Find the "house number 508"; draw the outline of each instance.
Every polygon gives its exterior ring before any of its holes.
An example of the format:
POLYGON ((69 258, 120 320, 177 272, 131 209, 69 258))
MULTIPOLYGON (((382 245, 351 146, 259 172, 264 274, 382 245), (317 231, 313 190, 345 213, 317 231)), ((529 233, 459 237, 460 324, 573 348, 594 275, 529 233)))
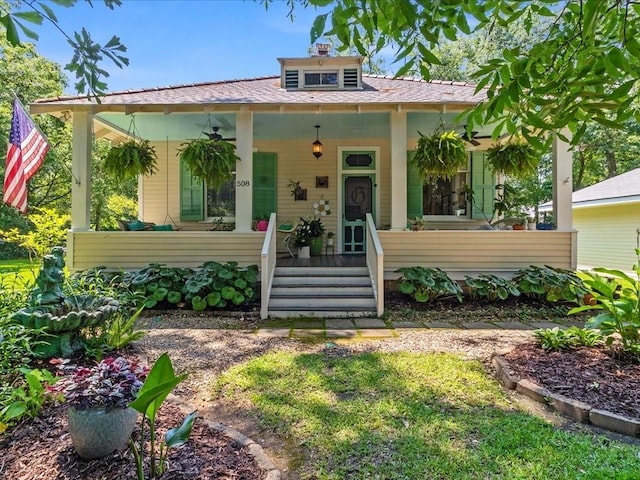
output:
POLYGON ((239 187, 249 187, 250 185, 250 181, 248 180, 239 180, 236 182, 236 186, 239 187))

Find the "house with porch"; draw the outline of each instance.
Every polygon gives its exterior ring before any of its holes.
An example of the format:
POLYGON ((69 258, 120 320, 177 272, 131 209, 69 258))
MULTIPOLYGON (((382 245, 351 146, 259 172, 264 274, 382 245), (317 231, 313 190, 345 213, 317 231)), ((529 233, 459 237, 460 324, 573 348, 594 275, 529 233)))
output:
POLYGON ((484 151, 491 144, 484 130, 468 140, 468 164, 451 179, 424 185, 408 161, 421 133, 428 134, 443 126, 464 133, 464 121, 456 122, 457 115, 485 98, 473 85, 457 82, 429 81, 362 74, 362 57, 332 57, 323 51, 307 58, 279 58, 279 75, 108 93, 99 103, 82 96, 40 100, 31 105, 32 114, 51 114, 71 120, 73 129, 72 225, 68 237, 68 265, 72 272, 96 266, 135 269, 156 261, 171 266, 194 267, 211 260, 261 265, 262 315, 333 310, 335 314, 357 309, 382 314, 384 281, 397 278, 399 267, 418 265, 441 268, 454 278, 480 273, 508 274, 532 264, 571 268, 576 267, 576 237, 571 218, 571 158, 566 142, 553 141, 555 231, 495 231, 481 228, 493 211, 495 175, 485 167, 484 151), (91 155, 93 138, 127 139, 133 117, 137 136, 150 141, 158 154, 158 172, 139 179, 139 219, 149 222, 173 225, 177 230, 132 232, 92 231, 89 224, 91 155), (323 251, 328 272, 296 270, 281 265, 289 255, 277 226, 313 215, 313 203, 328 201, 332 214, 321 218, 326 230, 335 234, 335 248, 323 251), (195 180, 177 156, 182 143, 208 133, 234 140, 238 157, 234 179, 217 191, 195 180), (251 230, 255 215, 270 215, 269 228, 265 233, 251 230), (426 221, 428 230, 408 231, 407 220, 418 216, 426 221), (311 287, 297 307, 291 304, 295 287, 311 287), (234 224, 232 231, 211 231, 215 220, 234 224), (291 185, 297 182, 306 192, 306 200, 292 194, 291 185), (461 190, 467 184, 473 189, 475 202, 472 206, 461 190), (343 288, 351 283, 367 289, 361 295, 343 288), (358 280, 335 277, 337 273, 362 277, 358 280), (319 277, 334 276, 326 283, 319 277))

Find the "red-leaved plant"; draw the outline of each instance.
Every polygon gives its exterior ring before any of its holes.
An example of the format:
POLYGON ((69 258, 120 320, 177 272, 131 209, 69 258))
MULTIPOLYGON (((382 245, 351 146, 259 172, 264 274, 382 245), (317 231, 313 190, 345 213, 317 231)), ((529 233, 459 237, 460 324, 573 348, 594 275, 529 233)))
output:
POLYGON ((148 367, 141 365, 135 361, 129 361, 123 357, 107 357, 91 368, 69 364, 67 360, 54 359, 51 363, 58 363, 62 375, 56 383, 48 387, 48 391, 53 394, 61 394, 69 405, 78 410, 101 406, 109 408, 126 408, 137 396, 149 371, 148 367))

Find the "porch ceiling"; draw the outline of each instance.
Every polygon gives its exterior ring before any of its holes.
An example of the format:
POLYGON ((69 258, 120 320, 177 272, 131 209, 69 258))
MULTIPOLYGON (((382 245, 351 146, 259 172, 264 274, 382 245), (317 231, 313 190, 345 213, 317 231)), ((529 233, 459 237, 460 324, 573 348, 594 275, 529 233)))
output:
MULTIPOLYGON (((378 112, 374 113, 321 113, 317 114, 297 113, 254 113, 254 140, 301 139, 308 139, 315 136, 314 125, 320 125, 320 137, 338 139, 359 139, 388 137, 390 133, 389 113, 378 112)), ((209 113, 174 113, 167 115, 155 113, 136 113, 135 118, 136 133, 143 138, 154 141, 181 141, 185 139, 203 137, 202 132, 208 122, 209 113)), ((417 131, 427 134, 437 129, 442 121, 447 129, 454 128, 462 133, 463 123, 454 122, 456 114, 423 113, 411 112, 407 114, 407 127, 408 137, 417 137, 417 131)), ((132 116, 121 113, 106 112, 97 114, 96 118, 102 123, 123 134, 129 130, 132 116)), ((225 137, 235 137, 235 113, 216 113, 210 115, 211 125, 220 127, 219 133, 225 137)), ((479 130, 479 135, 490 134, 490 128, 479 130)))

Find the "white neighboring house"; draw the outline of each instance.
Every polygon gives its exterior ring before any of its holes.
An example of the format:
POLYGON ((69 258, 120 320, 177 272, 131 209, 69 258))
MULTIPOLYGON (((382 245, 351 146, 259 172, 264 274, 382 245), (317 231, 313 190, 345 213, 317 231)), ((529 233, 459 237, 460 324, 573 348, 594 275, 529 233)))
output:
MULTIPOLYGON (((573 224, 578 233, 577 263, 579 268, 606 267, 631 272, 632 266, 637 260, 635 252, 640 234, 640 167, 574 192, 572 196, 573 224)), ((551 211, 551 202, 541 205, 541 211, 551 211)))

